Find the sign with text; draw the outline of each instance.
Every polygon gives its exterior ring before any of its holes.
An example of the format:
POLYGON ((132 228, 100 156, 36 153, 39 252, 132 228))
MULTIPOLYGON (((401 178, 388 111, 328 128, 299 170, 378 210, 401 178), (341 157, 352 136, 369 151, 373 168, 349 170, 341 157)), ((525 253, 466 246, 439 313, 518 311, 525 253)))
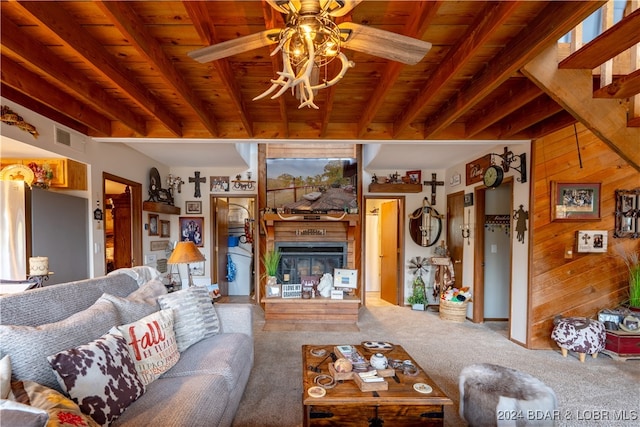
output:
POLYGON ((466 164, 466 185, 470 185, 482 181, 484 172, 491 164, 491 153, 484 156, 471 162, 466 164))

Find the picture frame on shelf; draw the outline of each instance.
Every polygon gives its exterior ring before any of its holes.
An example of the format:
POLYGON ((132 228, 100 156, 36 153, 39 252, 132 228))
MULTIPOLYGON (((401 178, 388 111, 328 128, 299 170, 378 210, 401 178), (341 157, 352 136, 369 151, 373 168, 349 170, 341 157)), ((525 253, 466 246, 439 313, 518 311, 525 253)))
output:
POLYGON ((158 236, 159 234, 159 215, 157 214, 150 214, 152 213, 148 214, 148 235, 151 236, 158 236))
POLYGON ((170 237, 170 221, 168 220, 160 220, 160 237, 166 237, 166 238, 170 237))
POLYGON ((276 283, 277 284, 267 284, 266 287, 266 297, 269 298, 277 298, 281 297, 281 285, 276 283))
POLYGON ((582 253, 606 253, 608 246, 608 231, 604 230, 581 230, 577 232, 577 252, 582 253))
POLYGON ((409 180, 409 183, 414 184, 418 184, 422 182, 421 179, 421 171, 419 170, 412 170, 410 171, 406 171, 406 176, 409 180))
POLYGON ((192 241, 198 247, 204 247, 204 217, 179 217, 180 233, 180 241, 192 241))
POLYGON ((185 204, 185 213, 188 214, 201 214, 202 212, 202 202, 200 201, 186 201, 185 204))
POLYGON ((565 182, 551 181, 551 220, 559 222, 580 221, 589 221, 600 220, 601 216, 601 183, 585 183, 565 182))

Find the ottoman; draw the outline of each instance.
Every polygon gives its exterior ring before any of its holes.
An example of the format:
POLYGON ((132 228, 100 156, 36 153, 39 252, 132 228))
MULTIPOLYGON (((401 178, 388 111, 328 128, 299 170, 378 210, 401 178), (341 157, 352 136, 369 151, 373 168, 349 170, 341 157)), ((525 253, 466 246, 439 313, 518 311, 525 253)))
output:
POLYGON ((557 317, 553 320, 555 325, 552 332, 551 337, 561 349, 562 354, 565 358, 570 350, 578 353, 580 362, 584 362, 586 354, 591 354, 593 358, 596 358, 599 352, 605 348, 606 340, 606 330, 604 324, 597 320, 590 319, 583 317, 569 317, 565 318, 557 317))
POLYGON ((536 378, 526 373, 513 369, 491 364, 477 364, 465 367, 461 372, 459 379, 460 396, 459 415, 472 427, 507 426, 553 426, 557 415, 557 400, 554 391, 536 378))

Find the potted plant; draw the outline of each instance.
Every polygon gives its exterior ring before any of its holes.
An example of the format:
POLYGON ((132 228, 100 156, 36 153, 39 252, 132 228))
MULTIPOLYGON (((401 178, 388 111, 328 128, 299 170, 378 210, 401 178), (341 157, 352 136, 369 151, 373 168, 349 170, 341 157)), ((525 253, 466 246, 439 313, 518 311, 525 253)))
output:
POLYGON ((281 257, 281 253, 277 250, 267 250, 263 255, 262 259, 265 270, 265 274, 267 278, 267 285, 277 283, 276 275, 281 257))
POLYGON ((412 294, 408 298, 408 303, 412 305, 412 310, 417 310, 424 311, 427 300, 426 299, 425 286, 422 280, 421 276, 417 276, 413 284, 413 290, 412 294))
POLYGON ((618 254, 625 264, 628 270, 629 276, 628 275, 629 297, 629 307, 640 311, 640 251, 637 250, 633 251, 629 251, 623 248, 620 245, 616 247, 618 254))

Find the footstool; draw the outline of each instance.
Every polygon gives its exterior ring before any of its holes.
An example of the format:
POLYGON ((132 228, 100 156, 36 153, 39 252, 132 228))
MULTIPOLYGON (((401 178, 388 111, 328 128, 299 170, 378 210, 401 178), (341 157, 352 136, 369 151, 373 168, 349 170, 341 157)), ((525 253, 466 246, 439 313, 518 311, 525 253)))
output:
POLYGON ((584 362, 586 354, 591 354, 593 358, 596 358, 599 352, 605 348, 606 340, 606 330, 603 322, 596 320, 583 317, 569 317, 565 318, 557 317, 553 320, 555 325, 552 332, 551 337, 561 349, 562 355, 567 358, 568 351, 573 351, 578 353, 580 362, 584 362))
POLYGON ((554 416, 557 409, 557 400, 554 391, 536 378, 526 373, 513 369, 491 364, 478 364, 465 367, 460 374, 459 381, 460 395, 459 414, 471 427, 506 426, 554 426, 554 416))

